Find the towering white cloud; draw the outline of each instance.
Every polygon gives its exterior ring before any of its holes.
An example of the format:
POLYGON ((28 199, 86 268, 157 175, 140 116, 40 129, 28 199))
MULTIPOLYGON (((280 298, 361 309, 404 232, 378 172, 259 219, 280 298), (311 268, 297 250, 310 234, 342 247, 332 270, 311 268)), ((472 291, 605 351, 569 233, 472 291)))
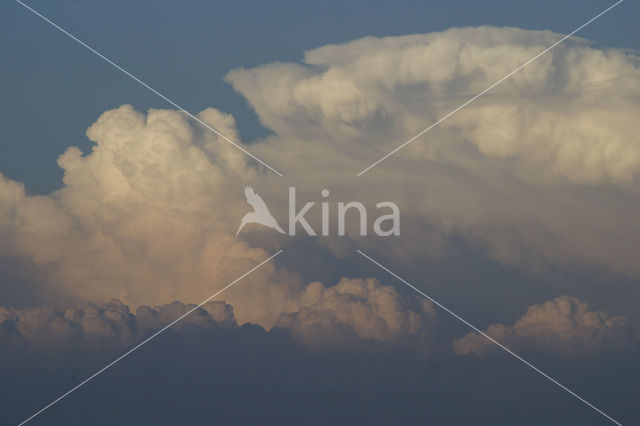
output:
MULTIPOLYGON (((58 160, 64 171, 64 188, 45 196, 26 195, 23 186, 0 175, 0 256, 25 260, 48 285, 62 288, 73 296, 99 302, 117 298, 132 306, 165 304, 177 300, 196 304, 291 241, 253 226, 234 236, 241 217, 248 211, 241 188, 250 183, 265 200, 275 217, 286 224, 288 185, 296 185, 299 201, 318 201, 321 188, 331 189, 330 202, 356 200, 366 203, 373 215, 375 203, 388 199, 400 205, 403 239, 385 239, 385 254, 416 262, 438 250, 452 234, 485 246, 490 256, 504 263, 535 268, 546 264, 595 265, 633 276, 640 274, 636 252, 640 239, 640 196, 636 188, 640 151, 636 122, 640 102, 638 55, 620 50, 595 48, 583 40, 572 40, 549 53, 411 145, 358 179, 355 173, 558 39, 559 34, 506 28, 479 27, 403 37, 367 38, 339 45, 329 45, 307 52, 304 64, 282 63, 231 71, 226 78, 248 101, 273 134, 247 148, 286 174, 283 179, 254 164, 246 155, 176 111, 155 109, 143 114, 126 105, 102 114, 86 133, 95 145, 87 156, 72 146, 58 160)), ((296 273, 268 263, 222 297, 233 306, 239 322, 253 321, 270 328, 283 313, 299 312, 308 291, 296 273)), ((318 242, 342 257, 356 248, 379 247, 380 241, 362 240, 348 231, 358 227, 351 219, 347 225, 348 238, 326 238, 318 242)), ((239 138, 233 117, 208 108, 198 116, 231 138, 239 138)), ((319 230, 319 207, 308 218, 319 230)), ((306 314, 299 313, 300 323, 309 323, 306 314)), ((338 324, 348 318, 333 315, 338 324)))
MULTIPOLYGON (((50 273, 51 284, 62 286, 73 295, 92 300, 106 300, 117 298, 134 305, 167 303, 174 300, 201 301, 269 256, 270 252, 252 247, 234 236, 232 231, 243 208, 238 202, 230 182, 236 182, 240 192, 242 182, 257 179, 260 173, 247 167, 245 157, 201 129, 192 127, 182 114, 176 111, 152 110, 145 116, 127 105, 103 114, 87 133, 96 144, 89 155, 83 156, 77 148, 69 148, 58 160, 64 171, 64 188, 47 196, 28 196, 21 185, 3 178, 0 184, 0 228, 4 237, 0 246, 4 254, 26 258, 50 273)), ((230 301, 250 293, 257 301, 238 307, 237 314, 243 321, 273 322, 302 288, 295 274, 279 270, 269 263, 253 274, 245 287, 228 295, 230 301)), ((200 115, 224 132, 233 136, 233 120, 214 110, 207 110, 200 115)))

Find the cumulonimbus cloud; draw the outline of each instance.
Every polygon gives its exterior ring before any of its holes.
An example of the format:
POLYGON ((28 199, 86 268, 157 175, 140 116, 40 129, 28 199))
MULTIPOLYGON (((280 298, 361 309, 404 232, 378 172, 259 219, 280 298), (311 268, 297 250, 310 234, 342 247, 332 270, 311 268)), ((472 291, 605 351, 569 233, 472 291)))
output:
MULTIPOLYGON (((331 189, 330 202, 359 200, 371 207, 386 198, 399 204, 402 214, 402 233, 413 238, 385 241, 386 254, 418 262, 453 235, 484 245, 489 255, 500 262, 526 267, 549 264, 594 265, 637 277, 640 273, 636 251, 640 238, 637 226, 640 204, 636 188, 640 146, 635 128, 640 105, 637 53, 595 47, 580 39, 563 44, 360 178, 355 173, 560 38, 558 34, 509 28, 480 27, 401 37, 367 38, 343 44, 325 46, 305 53, 305 63, 281 63, 231 71, 226 78, 249 102, 272 135, 249 146, 252 152, 287 173, 285 180, 251 163, 244 154, 176 111, 154 109, 142 114, 127 105, 103 113, 86 133, 96 145, 86 156, 72 146, 57 161, 64 171, 64 187, 48 195, 28 195, 21 184, 0 175, 0 256, 18 258, 31 265, 45 285, 61 288, 76 298, 100 302, 116 298, 133 307, 180 301, 198 303, 269 256, 270 251, 250 244, 255 227, 246 229, 237 239, 234 234, 247 208, 241 189, 249 183, 260 193, 277 219, 286 224, 288 185, 296 185, 300 200, 318 200, 321 188, 331 189)), ((322 327, 309 321, 315 308, 300 313, 309 290, 294 271, 268 264, 223 296, 233 306, 238 323, 253 322, 271 328, 283 314, 297 313, 299 331, 322 327)), ((199 118, 238 141, 234 117, 212 108, 199 113, 199 118)), ((347 238, 328 238, 320 242, 341 257, 357 244, 364 250, 379 241, 360 240, 348 230, 347 238)), ((290 243, 285 237, 262 233, 262 247, 280 248, 290 243)), ((308 219, 317 230, 320 219, 317 210, 308 219)), ((320 306, 345 296, 336 292, 320 306)), ((328 312, 336 323, 348 320, 328 312)))
MULTIPOLYGON (((577 299, 566 296, 562 296, 552 300, 529 307, 526 314, 517 320, 514 325, 493 324, 486 329, 486 334, 517 351, 535 351, 574 356, 586 356, 619 350, 637 343, 636 331, 625 317, 617 316, 610 316, 606 312, 590 310, 588 304, 577 299)), ((484 355, 496 349, 497 345, 478 333, 468 333, 467 335, 454 341, 453 345, 455 354, 467 354, 484 355)))

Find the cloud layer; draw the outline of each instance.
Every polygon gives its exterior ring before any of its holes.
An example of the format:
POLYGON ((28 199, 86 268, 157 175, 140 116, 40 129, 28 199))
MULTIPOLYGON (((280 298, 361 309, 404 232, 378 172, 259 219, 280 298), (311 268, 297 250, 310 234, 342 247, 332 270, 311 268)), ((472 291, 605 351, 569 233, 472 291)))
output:
MULTIPOLYGON (((135 313, 131 312, 128 306, 117 300, 97 304, 89 303, 64 309, 44 308, 28 308, 20 309, 0 307, 0 340, 7 351, 43 350, 48 351, 55 349, 67 351, 71 348, 107 349, 111 350, 133 345, 176 319, 194 307, 177 302, 153 308, 146 306, 139 307, 135 313)), ((175 324, 174 328, 178 330, 188 325, 196 326, 205 329, 220 327, 236 327, 232 307, 222 302, 214 301, 205 305, 175 324)))
MULTIPOLYGON (((290 313, 282 314, 276 324, 277 329, 288 331, 300 342, 316 347, 352 346, 361 341, 394 342, 411 337, 426 349, 430 348, 436 324, 436 314, 431 304, 412 297, 400 297, 393 287, 381 285, 376 279, 343 279, 337 285, 326 287, 318 281, 309 285, 300 299, 300 308, 290 313)), ((129 307, 118 300, 103 303, 88 303, 63 309, 45 308, 38 307, 21 309, 0 307, 0 344, 12 350, 45 349, 74 347, 103 348, 115 349, 133 345, 180 317, 195 307, 178 301, 156 307, 140 306, 133 313, 129 307)), ((185 327, 196 327, 204 331, 222 328, 237 329, 238 325, 231 305, 221 301, 212 301, 191 313, 173 326, 171 330, 179 330, 185 327)))

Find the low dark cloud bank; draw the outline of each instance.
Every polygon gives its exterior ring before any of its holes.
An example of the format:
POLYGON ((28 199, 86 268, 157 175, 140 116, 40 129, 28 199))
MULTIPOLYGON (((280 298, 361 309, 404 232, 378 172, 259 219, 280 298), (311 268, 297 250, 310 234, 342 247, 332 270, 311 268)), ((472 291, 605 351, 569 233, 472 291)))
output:
MULTIPOLYGON (((97 425, 130 424, 182 425, 188 424, 493 424, 604 424, 601 417, 560 389, 501 351, 488 352, 485 357, 453 355, 450 347, 434 344, 423 335, 406 335, 393 339, 340 337, 331 346, 325 341, 337 331, 325 330, 324 346, 299 335, 299 328, 275 327, 269 331, 257 325, 236 323, 231 305, 212 301, 34 420, 33 424, 97 425)), ((152 332, 188 310, 191 306, 176 302, 155 308, 141 307, 133 313, 119 301, 102 304, 89 304, 63 310, 36 308, 21 310, 0 308, 2 351, 0 356, 1 424, 15 424, 70 388, 152 332)), ((561 352, 534 353, 532 361, 627 424, 639 421, 635 408, 638 347, 631 344, 625 352, 610 352, 603 356, 569 356, 561 352)), ((454 324, 458 337, 467 330, 454 324)), ((450 323, 454 320, 441 316, 443 322, 450 323)))

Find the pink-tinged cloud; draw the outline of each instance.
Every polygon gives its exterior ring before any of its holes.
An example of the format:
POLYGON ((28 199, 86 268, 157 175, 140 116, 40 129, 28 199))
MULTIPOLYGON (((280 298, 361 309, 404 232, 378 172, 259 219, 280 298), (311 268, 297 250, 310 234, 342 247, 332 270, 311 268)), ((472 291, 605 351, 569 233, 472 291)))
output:
MULTIPOLYGON (((543 303, 530 306, 525 315, 520 318, 511 326, 496 324, 490 325, 485 332, 494 339, 516 351, 535 351, 572 356, 586 356, 616 351, 637 343, 636 331, 625 317, 608 315, 606 312, 590 310, 589 304, 567 296, 562 296, 543 303)), ((497 345, 478 333, 468 333, 467 335, 454 341, 453 345, 455 354, 467 354, 484 355, 497 349, 497 345)))

